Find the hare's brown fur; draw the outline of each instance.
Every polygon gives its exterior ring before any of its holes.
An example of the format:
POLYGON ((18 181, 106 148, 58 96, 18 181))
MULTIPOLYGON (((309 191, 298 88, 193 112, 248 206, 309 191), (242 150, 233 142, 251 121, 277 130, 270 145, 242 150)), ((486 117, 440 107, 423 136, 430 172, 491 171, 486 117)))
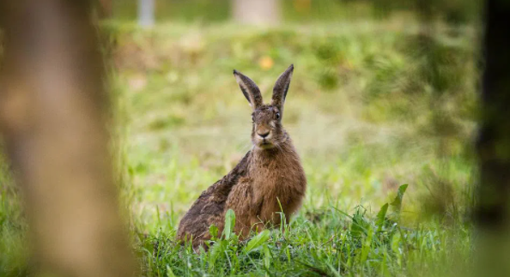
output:
POLYGON ((283 111, 283 107, 293 69, 292 65, 278 80, 275 86, 271 105, 264 105, 258 87, 247 77, 238 72, 234 72, 244 94, 254 109, 253 118, 252 142, 254 146, 231 172, 203 192, 183 218, 180 223, 178 231, 178 239, 182 241, 191 239, 195 247, 210 239, 209 229, 211 225, 217 226, 221 234, 223 228, 226 210, 232 209, 236 215, 236 222, 234 231, 242 238, 247 238, 252 230, 260 231, 269 226, 276 226, 280 225, 282 210, 288 223, 292 214, 296 212, 300 206, 306 190, 306 178, 298 155, 287 132, 283 128, 280 115, 283 111))

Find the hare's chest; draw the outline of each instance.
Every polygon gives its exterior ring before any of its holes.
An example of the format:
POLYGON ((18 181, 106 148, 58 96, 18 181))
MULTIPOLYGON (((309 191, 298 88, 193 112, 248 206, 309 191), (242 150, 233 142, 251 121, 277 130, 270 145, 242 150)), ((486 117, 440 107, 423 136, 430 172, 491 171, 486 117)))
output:
POLYGON ((269 209, 275 209, 280 210, 282 207, 285 211, 288 204, 289 205, 296 200, 299 200, 304 193, 304 190, 306 185, 306 181, 302 173, 289 171, 265 172, 262 171, 253 181, 252 185, 254 197, 257 202, 263 202, 263 206, 269 207, 269 209))
POLYGON ((301 203, 304 191, 296 187, 301 186, 300 181, 285 174, 280 175, 271 175, 271 179, 258 180, 253 183, 254 206, 257 207, 257 218, 265 222, 271 222, 276 225, 280 224, 282 218, 286 218, 287 221, 293 213, 297 210, 301 203))
POLYGON ((306 178, 298 157, 294 152, 286 152, 285 154, 272 156, 271 159, 260 159, 255 161, 250 169, 250 175, 252 179, 252 183, 254 206, 258 208, 258 215, 261 219, 271 221, 275 218, 275 215, 283 211, 285 215, 289 216, 296 211, 300 204, 305 193, 306 187, 306 178))

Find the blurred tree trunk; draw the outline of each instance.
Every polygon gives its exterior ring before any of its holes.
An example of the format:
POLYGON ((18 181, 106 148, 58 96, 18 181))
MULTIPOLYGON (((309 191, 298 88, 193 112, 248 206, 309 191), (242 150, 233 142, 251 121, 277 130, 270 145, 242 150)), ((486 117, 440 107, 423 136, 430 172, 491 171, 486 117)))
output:
POLYGON ((113 180, 112 163, 108 146, 108 132, 106 128, 107 97, 104 81, 104 67, 95 30, 90 22, 91 1, 39 0, 0 1, 0 18, 4 32, 5 49, 1 79, 0 108, 0 130, 17 179, 22 188, 30 230, 35 276, 133 276, 136 266, 129 247, 127 232, 121 219, 116 186, 113 180))
POLYGON ((138 0, 138 9, 139 25, 143 27, 149 27, 153 26, 155 22, 155 18, 154 11, 155 0, 138 0))
POLYGON ((510 231, 509 225, 510 219, 510 90, 510 1, 500 0, 487 0, 486 5, 485 35, 484 42, 485 70, 483 78, 482 107, 482 121, 478 145, 478 150, 480 169, 480 178, 479 197, 475 214, 476 223, 480 236, 477 252, 481 263, 479 276, 510 276, 510 266, 508 262, 510 251, 509 237, 510 231))
POLYGON ((279 23, 281 18, 280 3, 278 0, 259 0, 255 1, 251 0, 233 0, 233 12, 234 20, 239 23, 255 25, 268 25, 275 24, 279 23))
POLYGON ((113 13, 113 11, 112 0, 99 0, 99 6, 98 8, 99 12, 98 12, 100 19, 107 19, 112 17, 113 13))

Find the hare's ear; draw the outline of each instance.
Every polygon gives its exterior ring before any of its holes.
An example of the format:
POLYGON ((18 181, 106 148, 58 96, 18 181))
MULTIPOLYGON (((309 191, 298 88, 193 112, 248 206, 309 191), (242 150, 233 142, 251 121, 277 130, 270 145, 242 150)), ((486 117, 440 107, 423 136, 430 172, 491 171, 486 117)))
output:
POLYGON ((272 102, 271 104, 276 107, 281 111, 279 112, 283 112, 283 107, 287 93, 289 89, 290 84, 294 68, 295 67, 291 64, 288 68, 277 80, 273 90, 272 102))
POLYGON ((259 89, 257 85, 251 79, 239 72, 235 70, 233 72, 237 82, 239 85, 244 95, 249 102, 253 109, 257 109, 259 107, 263 105, 263 102, 261 94, 259 89))

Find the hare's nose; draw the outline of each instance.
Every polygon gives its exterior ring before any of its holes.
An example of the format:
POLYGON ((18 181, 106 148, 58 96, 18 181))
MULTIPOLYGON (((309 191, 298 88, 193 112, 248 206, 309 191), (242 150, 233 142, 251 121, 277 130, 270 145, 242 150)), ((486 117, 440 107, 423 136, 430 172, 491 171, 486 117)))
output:
POLYGON ((270 133, 270 131, 266 131, 262 132, 257 132, 258 136, 260 136, 262 138, 266 138, 270 133))

